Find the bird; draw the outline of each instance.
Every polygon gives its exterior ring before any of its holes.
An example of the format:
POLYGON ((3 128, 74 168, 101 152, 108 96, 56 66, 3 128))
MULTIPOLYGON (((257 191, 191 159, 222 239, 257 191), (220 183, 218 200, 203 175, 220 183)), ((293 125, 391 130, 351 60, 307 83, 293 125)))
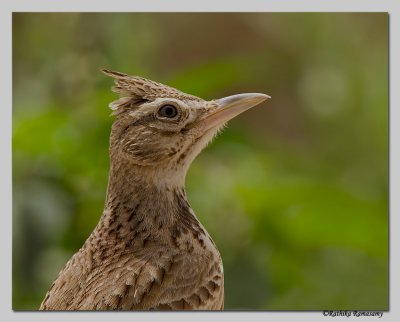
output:
POLYGON ((120 96, 109 105, 115 118, 111 128, 109 147, 110 167, 104 209, 98 223, 81 248, 72 256, 51 286, 40 306, 40 310, 224 310, 224 277, 222 259, 216 245, 191 208, 185 189, 185 176, 193 160, 222 129, 228 120, 269 98, 267 94, 255 93, 238 94, 218 99, 206 100, 151 80, 102 68, 103 73, 115 80, 112 90, 120 96))

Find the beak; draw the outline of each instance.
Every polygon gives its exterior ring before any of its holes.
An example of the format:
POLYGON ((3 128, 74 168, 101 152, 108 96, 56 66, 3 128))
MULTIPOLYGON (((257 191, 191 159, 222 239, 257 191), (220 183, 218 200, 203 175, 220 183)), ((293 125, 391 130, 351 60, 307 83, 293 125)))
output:
POLYGON ((223 124, 238 115, 254 106, 259 104, 269 98, 271 97, 265 94, 255 93, 246 93, 225 97, 214 101, 219 105, 216 109, 204 119, 206 130, 223 124))

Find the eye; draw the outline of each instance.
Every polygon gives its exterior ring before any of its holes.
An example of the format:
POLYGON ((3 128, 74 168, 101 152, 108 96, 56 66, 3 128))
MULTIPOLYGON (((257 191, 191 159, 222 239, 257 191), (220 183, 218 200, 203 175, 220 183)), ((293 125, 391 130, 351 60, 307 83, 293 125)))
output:
POLYGON ((158 111, 158 115, 165 118, 173 118, 177 116, 178 115, 178 111, 176 107, 174 105, 168 104, 160 107, 158 111))

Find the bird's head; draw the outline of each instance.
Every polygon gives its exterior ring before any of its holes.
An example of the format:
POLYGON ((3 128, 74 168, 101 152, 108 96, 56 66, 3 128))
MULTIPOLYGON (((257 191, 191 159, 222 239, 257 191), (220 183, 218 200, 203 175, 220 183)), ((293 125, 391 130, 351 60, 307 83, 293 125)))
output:
POLYGON ((168 172, 173 173, 180 172, 184 175, 191 162, 212 139, 224 125, 227 121, 244 111, 260 103, 270 97, 264 94, 240 94, 209 101, 184 93, 171 87, 142 78, 104 69, 103 72, 115 80, 113 91, 120 94, 121 98, 109 104, 117 118, 112 128, 110 143, 111 158, 122 158, 135 165, 161 172, 163 176, 168 176, 168 172))

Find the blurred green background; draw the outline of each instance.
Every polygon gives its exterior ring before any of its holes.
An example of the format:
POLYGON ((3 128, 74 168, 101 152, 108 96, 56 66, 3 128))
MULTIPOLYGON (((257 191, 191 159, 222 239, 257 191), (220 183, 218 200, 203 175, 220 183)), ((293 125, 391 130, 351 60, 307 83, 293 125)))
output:
POLYGON ((185 13, 13 13, 13 309, 35 310, 58 273, 72 254, 79 249, 97 223, 103 208, 108 176, 108 139, 112 120, 107 104, 117 97, 109 90, 113 82, 98 71, 104 67, 156 80, 207 99, 244 92, 262 92, 271 95, 272 99, 231 121, 228 128, 194 161, 187 178, 187 192, 193 208, 221 250, 225 271, 226 309, 302 310, 353 309, 388 310, 388 15, 384 13, 229 13, 225 14, 185 13))

